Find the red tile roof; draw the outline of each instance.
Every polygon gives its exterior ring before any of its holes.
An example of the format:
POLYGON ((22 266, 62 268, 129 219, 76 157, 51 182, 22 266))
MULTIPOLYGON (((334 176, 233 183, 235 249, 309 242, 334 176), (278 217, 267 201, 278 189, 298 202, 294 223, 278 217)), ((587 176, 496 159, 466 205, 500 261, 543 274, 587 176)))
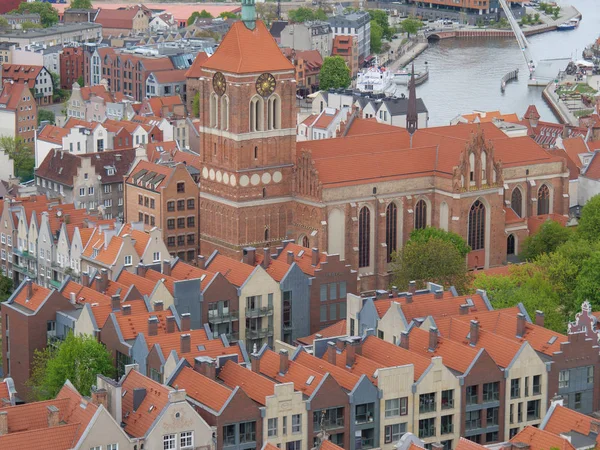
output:
POLYGON ((154 76, 158 83, 168 83, 181 82, 185 82, 187 69, 179 69, 177 70, 170 70, 153 72, 154 76))
POLYGON ((563 143, 565 151, 569 159, 574 163, 576 167, 580 169, 583 167, 583 163, 579 157, 579 155, 585 153, 589 153, 589 149, 588 149, 583 137, 579 136, 578 137, 570 138, 563 139, 563 143))
POLYGON ((144 187, 157 191, 164 187, 175 169, 145 161, 139 161, 134 168, 130 171, 129 175, 126 179, 126 183, 137 185, 144 185, 144 187))
POLYGON ((214 54, 205 61, 202 67, 220 71, 239 74, 271 72, 294 70, 293 66, 280 50, 276 42, 262 21, 256 21, 255 30, 248 29, 241 20, 233 23, 232 27, 224 37, 214 54))
POLYGON ((260 369, 261 373, 278 382, 283 383, 290 382, 294 383, 295 390, 299 391, 308 396, 312 394, 323 378, 322 374, 301 364, 290 360, 288 364, 288 371, 284 374, 279 373, 280 365, 280 356, 271 350, 267 349, 263 354, 260 361, 260 369))
POLYGON ((217 254, 210 262, 208 269, 213 272, 220 272, 229 281, 235 286, 240 287, 247 280, 254 270, 254 267, 243 263, 243 262, 230 258, 220 254, 217 254))
MULTIPOLYGON (((211 271, 205 270, 199 268, 186 263, 180 260, 178 260, 176 264, 172 267, 171 272, 171 277, 178 280, 195 279, 201 279, 201 289, 204 289, 216 275, 217 270, 213 271, 211 265, 211 271)), ((218 267, 218 265, 214 267, 218 267)))
MULTIPOLYGON (((586 169, 584 170, 583 175, 584 177, 595 180, 600 180, 600 157, 598 157, 598 152, 596 151, 593 156, 586 169)), ((598 145, 598 150, 600 150, 600 142, 596 145, 598 145)))
POLYGON ((391 343, 369 335, 362 343, 362 356, 388 367, 412 364, 414 367, 414 378, 416 382, 420 377, 431 364, 430 360, 391 343))
POLYGON ((328 373, 338 382, 338 384, 348 391, 352 391, 360 379, 360 376, 352 373, 328 362, 326 360, 317 358, 301 350, 293 361, 324 375, 328 373))
MULTIPOLYGON (((378 370, 387 366, 385 365, 363 356, 355 354, 354 359, 354 363, 351 368, 346 365, 347 361, 347 354, 345 348, 342 352, 336 355, 336 365, 341 368, 349 371, 358 375, 366 375, 374 385, 377 385, 379 378, 375 376, 378 370)), ((321 359, 327 360, 327 354, 325 353, 321 359)))
POLYGON ((0 85, 0 105, 4 105, 2 109, 13 111, 16 111, 18 107, 22 100, 23 96, 31 97, 31 93, 28 88, 24 82, 16 83, 5 83, 2 85, 0 85))
POLYGON ((138 5, 116 10, 101 8, 96 17, 95 22, 101 24, 105 28, 133 29, 133 20, 135 16, 141 8, 138 5))
POLYGON ((575 450, 575 447, 566 439, 560 436, 532 426, 527 426, 510 440, 511 443, 523 443, 528 445, 530 450, 546 450, 550 449, 569 450, 575 450))
POLYGON ((169 389, 161 384, 156 382, 132 369, 125 377, 122 383, 122 420, 125 424, 124 430, 133 437, 143 437, 147 433, 151 426, 161 413, 169 401, 169 389), (145 389, 145 396, 137 410, 133 411, 133 397, 134 389, 145 389))
POLYGON ((188 367, 183 367, 176 377, 171 381, 171 385, 180 389, 185 389, 187 395, 194 400, 208 407, 216 412, 220 411, 232 394, 231 390, 188 367))
POLYGON ((146 277, 142 277, 127 271, 128 270, 122 270, 117 279, 118 282, 126 286, 134 285, 142 295, 150 296, 154 290, 156 285, 156 282, 146 277))
MULTIPOLYGON (((160 272, 150 269, 148 269, 145 274, 144 277, 148 280, 152 281, 155 286, 158 281, 163 281, 165 286, 169 292, 173 295, 174 293, 174 283, 179 280, 178 278, 166 275, 160 272)), ((185 278, 180 279, 184 280, 185 278)))
POLYGON ((342 447, 339 446, 335 444, 329 440, 325 440, 321 442, 319 449, 320 450, 343 450, 342 447))
POLYGON ((35 283, 31 281, 32 295, 28 299, 28 287, 26 283, 14 298, 13 296, 12 301, 17 304, 33 312, 37 310, 41 306, 45 299, 49 296, 51 292, 50 290, 35 283))
POLYGON ((139 333, 143 333, 145 337, 152 337, 148 335, 148 321, 151 317, 155 317, 159 320, 158 327, 158 335, 166 334, 166 318, 174 314, 169 310, 164 310, 162 311, 143 311, 137 314, 132 312, 128 315, 123 315, 122 311, 116 311, 115 316, 124 340, 128 340, 135 339, 139 333))
POLYGON ((484 450, 488 447, 485 447, 481 445, 462 437, 460 437, 457 445, 454 450, 484 450))
POLYGON ((287 261, 287 255, 288 251, 293 252, 294 256, 293 260, 300 268, 304 273, 311 276, 315 276, 315 270, 319 268, 322 262, 326 261, 327 257, 325 253, 319 253, 318 264, 315 266, 312 265, 312 258, 313 250, 291 242, 290 241, 276 259, 288 262, 287 261))
POLYGON ((4 64, 1 67, 3 80, 12 80, 17 83, 26 83, 30 90, 34 88, 36 79, 44 67, 40 65, 5 64, 4 64))
POLYGON ((296 339, 297 342, 303 345, 313 345, 314 339, 320 339, 316 336, 320 334, 320 338, 329 338, 331 337, 344 336, 348 333, 346 332, 347 326, 346 319, 343 319, 309 336, 301 338, 296 339))
MULTIPOLYGON (((545 431, 557 435, 573 431, 588 436, 591 432, 591 422, 596 419, 593 418, 560 405, 556 405, 548 418, 544 428, 545 431)), ((600 435, 596 435, 596 442, 600 445, 600 435)))
POLYGON ((261 375, 237 364, 232 361, 228 361, 221 370, 218 377, 229 387, 233 389, 238 386, 254 401, 262 405, 266 405, 266 397, 274 395, 275 383, 261 375))
MULTIPOLYGON (((281 259, 270 258, 269 266, 265 270, 275 281, 280 282, 290 269, 289 265, 281 259)), ((263 254, 257 254, 255 258, 255 266, 259 265, 263 266, 264 256, 263 254)))
POLYGON ((202 76, 201 69, 204 62, 208 60, 208 55, 204 52, 199 52, 196 57, 193 63, 186 73, 186 78, 199 78, 202 76))

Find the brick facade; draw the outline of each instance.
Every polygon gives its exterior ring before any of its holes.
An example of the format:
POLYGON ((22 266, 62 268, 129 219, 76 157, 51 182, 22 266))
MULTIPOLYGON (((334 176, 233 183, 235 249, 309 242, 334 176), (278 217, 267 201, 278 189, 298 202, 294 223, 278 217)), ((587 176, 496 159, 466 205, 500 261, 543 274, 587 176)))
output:
POLYGON ((82 47, 65 47, 59 57, 60 63, 60 77, 61 89, 71 90, 73 83, 77 82, 78 78, 84 76, 84 51, 82 47))

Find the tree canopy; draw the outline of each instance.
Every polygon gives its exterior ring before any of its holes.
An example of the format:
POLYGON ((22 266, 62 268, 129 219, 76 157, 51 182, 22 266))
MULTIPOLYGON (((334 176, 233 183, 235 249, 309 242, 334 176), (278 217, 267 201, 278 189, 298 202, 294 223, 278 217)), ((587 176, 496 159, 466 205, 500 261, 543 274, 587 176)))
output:
POLYGON ((75 9, 91 9, 93 8, 91 0, 72 0, 70 4, 70 8, 75 9))
POLYGON ((411 33, 412 35, 416 35, 423 24, 420 20, 415 18, 411 16, 403 20, 400 25, 402 30, 407 33, 410 38, 411 33))
POLYGON ((344 59, 341 56, 325 57, 319 76, 320 86, 320 90, 327 90, 331 88, 347 88, 351 82, 350 71, 344 59))
POLYGON ((45 2, 25 2, 20 4, 16 11, 21 14, 31 14, 35 13, 40 14, 40 19, 42 27, 49 27, 58 23, 59 19, 58 11, 49 3, 45 2))
POLYGON ((194 97, 192 103, 193 116, 195 117, 199 117, 200 103, 200 94, 201 93, 197 92, 194 97))
POLYGON ((218 17, 225 19, 235 19, 239 17, 238 14, 234 13, 230 11, 224 11, 220 13, 218 17))
POLYGON ((266 24, 270 25, 272 21, 277 20, 277 4, 270 2, 264 2, 260 3, 257 3, 256 6, 257 17, 261 20, 263 20, 266 24))
POLYGON ((28 181, 32 179, 35 162, 34 156, 32 148, 28 146, 22 138, 17 136, 16 138, 6 136, 2 136, 0 139, 0 148, 7 153, 14 163, 15 178, 16 177, 20 178, 22 182, 28 181))
POLYGON ((27 383, 32 391, 33 398, 37 400, 44 400, 54 398, 68 379, 82 395, 90 395, 91 388, 96 382, 96 375, 100 374, 111 377, 114 373, 111 355, 101 343, 91 336, 76 336, 71 333, 56 348, 48 347, 42 350, 35 350, 31 376, 27 383))
POLYGON ((394 34, 392 29, 389 25, 388 16, 387 11, 381 10, 372 9, 368 11, 370 15, 371 21, 371 26, 373 25, 373 21, 377 23, 381 28, 382 33, 382 37, 388 40, 390 40, 394 34))
POLYGON ((287 15, 290 22, 299 23, 303 23, 308 21, 321 20, 326 20, 327 16, 326 12, 322 8, 314 9, 303 7, 298 7, 300 8, 288 11, 287 15))
POLYGON ((197 19, 212 19, 213 17, 209 12, 204 9, 202 11, 198 12, 199 11, 194 11, 190 16, 188 19, 187 23, 188 25, 192 25, 197 19))
POLYGON ((544 253, 548 253, 553 251, 560 245, 564 243, 568 240, 571 233, 570 229, 564 227, 557 222, 552 220, 549 220, 544 223, 536 233, 527 237, 523 243, 521 254, 522 257, 527 260, 532 260, 536 257, 544 253))
POLYGON ((7 19, 4 17, 0 16, 0 29, 9 29, 10 27, 10 26, 7 19))
POLYGON ((589 241, 597 240, 600 236, 600 195, 596 195, 589 200, 584 206, 582 210, 577 229, 577 233, 583 238, 589 241))
POLYGON ((5 301, 9 298, 13 291, 13 279, 6 276, 0 274, 0 302, 4 302, 5 301))
POLYGON ((50 124, 54 125, 55 123, 55 115, 52 111, 39 109, 38 114, 38 124, 39 126, 42 121, 46 121, 50 122, 50 124))
POLYGON ((414 242, 427 242, 432 239, 435 238, 441 239, 449 242, 453 244, 459 252, 462 257, 465 257, 471 250, 471 249, 464 239, 459 235, 455 233, 446 231, 435 227, 427 227, 422 229, 414 229, 410 235, 410 240, 414 242))
POLYGON ((382 49, 383 30, 379 23, 373 20, 372 19, 370 26, 370 47, 372 53, 380 53, 382 49))
POLYGON ((417 287, 421 288, 425 286, 427 282, 434 282, 447 288, 454 286, 460 293, 468 291, 471 279, 467 271, 465 256, 460 252, 469 247, 464 243, 458 243, 456 238, 463 239, 459 236, 439 229, 439 233, 426 230, 415 230, 404 247, 393 256, 392 269, 392 284, 400 287, 407 286, 410 281, 416 281, 417 287))

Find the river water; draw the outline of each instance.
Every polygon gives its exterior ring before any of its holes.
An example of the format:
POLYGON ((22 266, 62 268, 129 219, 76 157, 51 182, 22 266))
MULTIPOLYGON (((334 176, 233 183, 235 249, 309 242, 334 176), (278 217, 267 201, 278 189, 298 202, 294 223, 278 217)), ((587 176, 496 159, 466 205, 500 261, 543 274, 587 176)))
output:
MULTIPOLYGON (((541 97, 542 87, 527 87, 528 71, 527 65, 516 40, 512 39, 488 39, 484 40, 456 39, 443 40, 433 44, 415 60, 415 68, 418 70, 424 67, 426 61, 430 71, 429 81, 417 87, 417 95, 423 99, 429 111, 430 119, 429 126, 447 125, 451 119, 460 114, 469 113, 473 110, 499 110, 503 113, 517 113, 520 117, 524 114, 529 104, 535 104, 543 120, 557 122, 557 119, 541 97), (500 89, 501 77, 518 67, 521 75, 519 80, 508 84, 503 94, 500 89)), ((549 32, 528 38, 536 61, 547 59, 566 58, 581 59, 582 50, 597 38, 600 32, 600 0, 569 0, 584 16, 577 30, 563 32, 549 32)), ((566 61, 539 64, 539 73, 551 73, 553 77, 558 71, 566 66, 566 61)))

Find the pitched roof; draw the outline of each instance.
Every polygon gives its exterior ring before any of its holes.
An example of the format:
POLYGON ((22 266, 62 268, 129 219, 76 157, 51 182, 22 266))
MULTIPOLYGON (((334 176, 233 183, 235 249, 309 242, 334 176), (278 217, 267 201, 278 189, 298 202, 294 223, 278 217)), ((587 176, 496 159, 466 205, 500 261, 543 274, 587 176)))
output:
POLYGON ((133 339, 140 333, 144 333, 145 337, 153 337, 148 335, 148 325, 149 319, 154 317, 158 319, 158 334, 166 334, 166 317, 174 315, 170 310, 156 311, 142 311, 138 313, 131 312, 129 315, 123 315, 122 310, 114 312, 116 320, 119 326, 122 337, 125 341, 133 339))
POLYGON ((188 367, 183 367, 174 379, 169 383, 180 389, 185 389, 187 395, 194 400, 208 407, 214 411, 219 412, 231 395, 232 391, 226 387, 188 367))
POLYGON ((301 344, 306 345, 312 345, 315 339, 341 336, 345 336, 347 327, 346 319, 343 319, 309 336, 301 338, 297 338, 296 341, 301 344), (321 337, 317 337, 318 334, 321 337))
POLYGON ((95 22, 101 24, 105 28, 112 28, 133 29, 133 20, 135 16, 141 8, 136 5, 130 7, 116 10, 101 8, 96 17, 95 22))
POLYGON ((49 296, 51 292, 50 290, 35 283, 30 281, 31 285, 32 294, 30 297, 28 294, 28 285, 23 283, 21 290, 12 298, 12 302, 17 304, 33 312, 37 310, 41 305, 45 299, 49 296))
POLYGON ((575 447, 566 439, 560 436, 532 426, 527 426, 514 436, 510 441, 512 443, 521 443, 528 444, 530 450, 546 450, 550 449, 569 450, 575 450, 575 447))
POLYGON ((335 444, 329 440, 323 440, 320 445, 319 450, 343 450, 342 447, 339 446, 335 444))
POLYGON ((219 378, 229 387, 233 389, 238 386, 254 401, 262 405, 266 405, 266 397, 274 395, 275 383, 255 372, 231 361, 227 361, 219 373, 219 378))
POLYGON ((461 437, 460 437, 457 445, 454 450, 483 450, 487 448, 488 447, 483 446, 465 438, 461 437))
POLYGON ((166 182, 175 169, 145 161, 139 161, 131 171, 125 181, 130 184, 142 185, 150 189, 157 191, 162 187, 166 185, 166 182))
POLYGON ((360 376, 334 365, 323 359, 320 359, 301 350, 296 356, 294 361, 306 367, 324 375, 328 373, 331 374, 338 384, 348 391, 352 391, 360 379, 360 376))
POLYGON ((463 114, 462 117, 469 123, 483 123, 492 122, 495 120, 499 120, 507 122, 518 122, 519 120, 518 116, 514 113, 508 114, 503 114, 499 111, 477 111, 471 114, 463 114))
MULTIPOLYGON (((376 372, 380 369, 388 366, 363 356, 356 354, 354 356, 354 363, 350 368, 347 364, 347 357, 346 348, 336 355, 336 366, 349 371, 358 375, 366 375, 375 386, 379 380, 376 372)), ((327 353, 325 353, 321 359, 327 360, 327 353)))
POLYGON ((586 178, 596 180, 600 180, 600 157, 598 157, 598 151, 600 150, 600 146, 599 149, 595 151, 593 156, 587 167, 585 169, 582 175, 586 178))
POLYGON ((108 238, 107 238, 105 232, 93 237, 88 244, 88 246, 84 249, 83 256, 90 258, 96 261, 109 266, 114 264, 119 254, 123 244, 122 238, 118 236, 114 236, 110 237, 110 240, 106 246, 105 244, 108 238), (96 257, 94 255, 95 251, 97 251, 96 257))
POLYGON ((271 350, 267 348, 262 355, 260 361, 260 370, 263 374, 276 381, 281 383, 292 382, 296 391, 299 391, 308 396, 310 396, 323 379, 324 375, 299 363, 290 360, 288 363, 288 371, 284 374, 279 373, 280 363, 280 356, 271 350))
POLYGON ((262 21, 257 21, 254 30, 248 29, 242 21, 236 21, 232 26, 213 55, 203 64, 205 68, 238 74, 272 72, 294 70, 293 66, 283 54, 262 21))
POLYGON ((563 143, 565 151, 568 157, 574 164, 578 169, 582 169, 583 164, 579 156, 580 154, 589 153, 589 150, 582 136, 578 136, 576 137, 563 139, 563 143))
MULTIPOLYGON (((65 151, 54 149, 49 152, 36 170, 36 176, 57 182, 63 185, 69 186, 73 186, 73 180, 77 173, 78 168, 81 166, 81 160, 77 156, 65 151)), ((41 134, 50 127, 46 125, 41 134)), ((43 140, 51 135, 48 134, 41 138, 43 140)))
POLYGON ((119 275, 116 281, 126 286, 134 285, 142 295, 149 296, 151 295, 155 288, 156 282, 151 279, 134 274, 126 270, 122 270, 119 275))
POLYGON ((0 86, 0 105, 4 105, 2 109, 16 111, 24 95, 27 93, 31 96, 31 94, 28 89, 24 82, 19 82, 15 83, 5 83, 0 86))
POLYGON ((315 270, 320 268, 321 263, 327 260, 327 255, 324 253, 320 253, 318 259, 318 264, 314 266, 312 264, 313 250, 299 245, 289 241, 282 252, 275 259, 287 261, 287 255, 289 251, 293 252, 293 260, 306 275, 315 276, 315 270))
POLYGON ((137 253, 140 258, 142 257, 149 241, 150 241, 150 234, 146 232, 137 229, 133 229, 130 223, 123 226, 119 232, 119 236, 122 237, 129 234, 134 241, 134 247, 137 253))
POLYGON ((8 80, 12 80, 18 83, 26 83, 29 88, 30 89, 34 88, 36 79, 44 67, 40 65, 5 64, 1 65, 2 75, 2 79, 8 80))
POLYGON ((122 389, 122 420, 125 425, 124 430, 133 437, 144 437, 154 422, 158 417, 169 401, 169 388, 161 384, 156 382, 132 369, 124 378, 121 383, 122 389), (133 407, 134 403, 133 397, 135 389, 144 389, 145 394, 143 399, 135 411, 133 407))
MULTIPOLYGON (((175 265, 171 269, 171 277, 178 280, 197 279, 201 279, 201 289, 204 289, 208 284, 216 275, 217 270, 212 271, 212 266, 210 271, 199 268, 186 263, 184 261, 178 260, 175 265)), ((150 276, 156 276, 155 274, 150 276)))
POLYGON ((187 69, 179 69, 177 70, 164 70, 153 72, 154 77, 158 83, 166 83, 185 82, 186 78, 187 69))
MULTIPOLYGON (((546 422, 543 429, 548 432, 557 435, 564 433, 568 433, 572 431, 588 436, 592 434, 591 427, 591 422, 596 420, 594 418, 557 404, 549 413, 546 419, 546 422)), ((595 439, 600 445, 600 435, 596 435, 595 439)))
POLYGON ((204 62, 209 58, 206 52, 199 52, 196 57, 193 63, 185 74, 186 78, 199 78, 202 76, 201 71, 202 66, 204 62))
POLYGON ((431 364, 430 360, 391 343, 369 335, 362 343, 362 356, 370 359, 387 367, 397 366, 411 364, 414 366, 414 376, 416 382, 420 377, 431 364))
POLYGON ((220 254, 217 254, 210 262, 207 268, 214 272, 220 272, 229 281, 235 286, 240 287, 247 280, 254 270, 254 267, 220 254))
MULTIPOLYGON (((266 271, 275 281, 280 282, 287 273, 291 267, 287 263, 280 259, 271 258, 269 264, 265 269, 266 271)), ((264 268, 263 262, 264 260, 264 254, 257 254, 255 258, 255 266, 260 265, 264 268)))

